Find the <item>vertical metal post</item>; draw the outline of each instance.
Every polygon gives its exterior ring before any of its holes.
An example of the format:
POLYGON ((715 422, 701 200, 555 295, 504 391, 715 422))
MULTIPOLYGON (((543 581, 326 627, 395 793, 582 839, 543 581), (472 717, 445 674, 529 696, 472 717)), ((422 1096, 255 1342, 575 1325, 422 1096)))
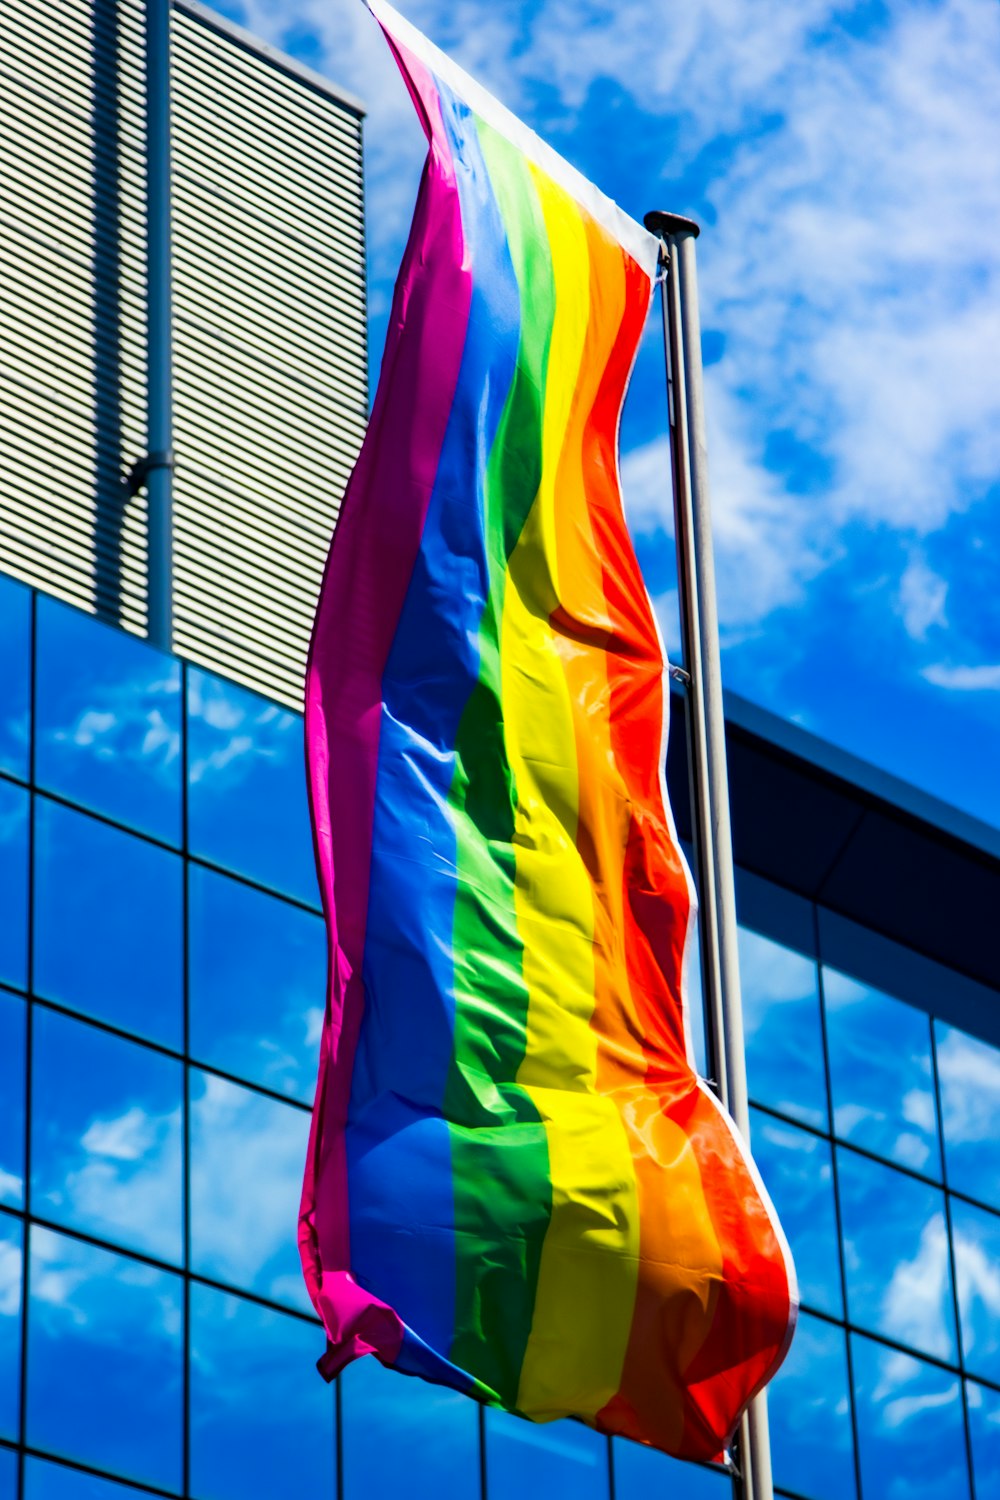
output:
POLYGON ((172 646, 172 370, 170 140, 170 0, 147 0, 146 15, 147 328, 147 454, 140 467, 147 491, 148 587, 148 638, 167 651, 172 646))
MULTIPOLYGON (((711 522, 694 241, 700 229, 693 221, 661 211, 645 215, 646 227, 660 238, 664 248, 663 316, 669 402, 679 596, 685 664, 690 680, 686 703, 695 854, 699 896, 699 930, 711 1061, 721 1098, 744 1138, 749 1141, 749 1114, 739 969, 732 843, 711 522)), ((743 1500, 773 1500, 766 1396, 758 1394, 742 1421, 739 1435, 743 1500)))

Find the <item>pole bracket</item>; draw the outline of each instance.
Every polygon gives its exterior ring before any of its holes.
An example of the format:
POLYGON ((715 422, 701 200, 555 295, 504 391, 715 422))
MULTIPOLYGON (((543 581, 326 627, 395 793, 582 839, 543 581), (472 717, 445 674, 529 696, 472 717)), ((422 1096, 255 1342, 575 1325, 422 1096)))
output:
POLYGON ((135 461, 130 468, 123 481, 129 498, 134 497, 144 485, 152 471, 159 469, 176 470, 176 461, 174 451, 170 449, 149 452, 135 461))
POLYGON ((671 679, 685 686, 690 686, 692 680, 690 672, 678 665, 670 663, 668 665, 669 675, 671 679))

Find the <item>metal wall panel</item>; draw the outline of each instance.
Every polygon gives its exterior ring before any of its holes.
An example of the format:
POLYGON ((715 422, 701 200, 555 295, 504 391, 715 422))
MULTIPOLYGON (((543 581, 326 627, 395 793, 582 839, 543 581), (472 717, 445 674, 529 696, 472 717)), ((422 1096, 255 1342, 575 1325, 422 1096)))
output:
MULTIPOLYGON (((175 646, 183 655, 300 707, 302 672, 318 587, 339 501, 367 421, 367 362, 360 108, 190 0, 175 0, 172 27, 174 393, 176 454, 174 536, 175 646)), ((143 0, 0 0, 0 567, 140 633, 146 628, 145 501, 127 494, 124 476, 145 451, 145 237, 143 0)))
POLYGON ((367 422, 365 287, 360 117, 355 112, 233 41, 198 14, 178 7, 174 26, 173 173, 175 337, 175 639, 181 654, 221 668, 280 700, 301 706, 302 672, 318 588, 339 500, 367 422))
POLYGON ((138 631, 145 623, 145 519, 143 498, 127 499, 120 479, 126 463, 141 452, 144 439, 144 271, 141 8, 138 0, 59 0, 23 0, 0 6, 0 567, 138 631))

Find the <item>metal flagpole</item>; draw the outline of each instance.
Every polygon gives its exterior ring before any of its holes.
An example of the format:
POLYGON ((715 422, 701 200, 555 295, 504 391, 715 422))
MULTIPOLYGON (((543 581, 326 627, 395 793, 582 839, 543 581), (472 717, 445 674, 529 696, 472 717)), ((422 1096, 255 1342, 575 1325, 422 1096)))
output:
MULTIPOLYGON (((749 1113, 739 970, 732 844, 708 477, 695 250, 699 227, 693 220, 655 210, 645 216, 646 227, 661 239, 664 276, 662 289, 680 610, 687 685, 686 710, 695 858, 699 898, 699 933, 711 1064, 723 1102, 744 1138, 749 1141, 749 1113)), ((739 1466, 743 1500, 773 1500, 766 1397, 762 1391, 751 1404, 740 1425, 739 1466)))

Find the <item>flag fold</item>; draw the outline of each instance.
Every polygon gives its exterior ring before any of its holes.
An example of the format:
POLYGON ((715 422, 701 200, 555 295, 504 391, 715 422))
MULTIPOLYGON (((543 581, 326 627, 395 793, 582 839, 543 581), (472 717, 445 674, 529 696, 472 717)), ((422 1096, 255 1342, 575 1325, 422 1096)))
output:
POLYGON ((306 1281, 328 1337, 326 1376, 363 1353, 539 1421, 570 1415, 685 1457, 718 1457, 747 1401, 780 1363, 794 1324, 796 1296, 789 1252, 744 1144, 692 1064, 684 981, 695 916, 691 884, 666 801, 664 769, 668 699, 663 648, 622 515, 617 449, 619 414, 652 296, 658 244, 379 0, 369 0, 391 43, 430 145, 395 297, 371 423, 342 507, 322 589, 307 675, 306 729, 312 811, 330 951, 328 999, 299 1230, 306 1281))

